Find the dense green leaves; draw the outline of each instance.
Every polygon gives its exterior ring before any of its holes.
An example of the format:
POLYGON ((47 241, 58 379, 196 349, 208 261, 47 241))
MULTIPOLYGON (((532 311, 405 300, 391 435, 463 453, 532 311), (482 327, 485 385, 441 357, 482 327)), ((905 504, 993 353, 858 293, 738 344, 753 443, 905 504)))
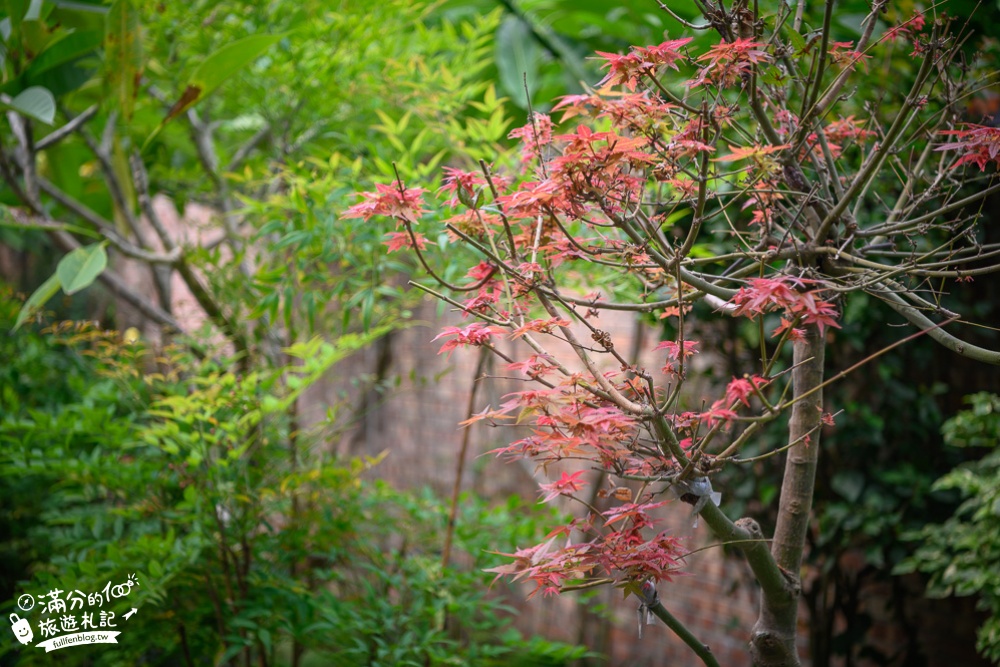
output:
MULTIPOLYGON (((293 649, 322 664, 341 664, 345 655, 379 655, 378 664, 560 664, 583 652, 570 646, 526 641, 508 626, 498 599, 490 599, 481 569, 496 564, 479 525, 492 525, 489 544, 514 544, 513 535, 537 537, 538 527, 528 507, 490 509, 472 497, 463 501, 454 548, 471 567, 441 567, 441 542, 448 509, 431 495, 403 493, 370 481, 373 460, 336 458, 329 450, 358 415, 348 399, 328 406, 327 421, 299 416, 302 397, 342 359, 385 335, 415 299, 404 287, 415 265, 385 252, 385 226, 338 218, 364 164, 389 173, 398 159, 406 177, 430 175, 465 143, 501 140, 510 126, 494 85, 485 80, 499 15, 491 11, 465 21, 431 19, 428 5, 399 0, 361 8, 215 1, 151 4, 117 0, 114 4, 44 3, 40 52, 7 61, 5 90, 13 97, 32 83, 52 86, 59 126, 85 112, 93 118, 38 151, 39 174, 65 195, 40 194, 52 228, 118 243, 119 235, 153 253, 163 252, 132 229, 141 206, 136 159, 148 175, 150 194, 225 210, 238 242, 204 248, 178 244, 206 294, 253 339, 245 355, 232 358, 214 349, 201 361, 177 346, 156 347, 134 328, 122 335, 69 324, 53 326, 58 346, 24 325, 8 341, 32 340, 47 350, 45 362, 29 355, 15 376, 45 376, 30 365, 59 367, 51 359, 91 360, 67 395, 31 413, 41 389, 4 378, 0 422, 0 499, 16 498, 17 516, 0 515, 21 538, 30 532, 35 548, 22 552, 4 586, 36 591, 54 585, 86 590, 129 569, 142 579, 141 611, 118 649, 95 659, 102 665, 184 664, 187 650, 198 660, 281 663, 293 649), (209 131, 191 140, 202 128, 185 113, 195 104, 209 131), (51 491, 20 499, 31 488, 51 491)), ((95 309, 84 288, 120 257, 99 242, 70 253, 16 319, 22 326, 62 287, 68 298, 61 304, 114 325, 116 313, 95 309)), ((381 391, 394 380, 359 375, 351 386, 381 391)), ((20 21, 14 29, 17 40, 32 39, 20 21)), ((31 666, 45 659, 28 654, 17 663, 31 666)), ((0 552, 19 548, 0 537, 0 552)))
MULTIPOLYGON (((0 536, 0 554, 16 553, 11 565, 33 558, 46 564, 16 583, 13 569, 0 575, 5 593, 66 589, 96 590, 106 581, 137 572, 141 585, 128 601, 140 609, 113 652, 65 654, 65 665, 181 664, 186 650, 198 656, 259 655, 273 664, 278 649, 296 639, 314 661, 353 665, 356 656, 378 656, 372 664, 487 664, 486 659, 555 659, 557 665, 584 652, 563 645, 527 642, 507 626, 499 601, 487 597, 483 569, 497 562, 485 547, 537 538, 541 528, 533 509, 515 501, 494 509, 473 498, 464 498, 456 529, 456 546, 474 566, 463 570, 441 567, 440 540, 448 508, 430 493, 402 493, 367 477, 376 460, 338 460, 303 440, 297 464, 289 456, 289 447, 305 435, 293 433, 287 403, 312 385, 329 365, 367 342, 365 337, 344 337, 334 344, 312 341, 289 350, 294 365, 239 377, 227 362, 199 364, 175 349, 159 359, 162 373, 146 374, 150 351, 83 325, 63 331, 60 347, 30 331, 4 338, 4 356, 16 360, 12 375, 0 375, 5 410, 0 418, 0 495, 18 498, 18 513, 0 512, 0 535, 30 536, 30 551, 0 536), (41 361, 57 369, 82 353, 92 360, 36 385, 17 385, 41 361), (212 600, 224 590, 234 591, 221 618, 212 600)), ((22 653, 18 665, 45 664, 45 657, 22 653)), ((0 301, 0 316, 11 315, 10 301, 0 301)), ((312 429, 337 429, 330 421, 312 429)), ((7 641, 0 655, 13 649, 7 641)))
POLYGON ((194 72, 184 87, 177 101, 171 107, 166 116, 144 143, 144 148, 161 132, 165 125, 210 95, 225 82, 282 38, 282 35, 254 35, 226 45, 206 57, 194 72))
POLYGON ((964 500, 953 516, 942 523, 929 525, 922 530, 911 533, 908 538, 919 542, 918 550, 895 569, 898 574, 917 570, 930 575, 928 594, 936 597, 976 595, 979 599, 979 607, 990 614, 979 630, 977 649, 987 658, 1000 665, 1000 570, 996 567, 1000 560, 1000 464, 1000 396, 980 393, 967 398, 972 408, 962 412, 946 422, 942 429, 946 444, 957 447, 979 447, 990 449, 981 460, 961 466, 939 479, 933 487, 939 491, 958 491, 964 500))

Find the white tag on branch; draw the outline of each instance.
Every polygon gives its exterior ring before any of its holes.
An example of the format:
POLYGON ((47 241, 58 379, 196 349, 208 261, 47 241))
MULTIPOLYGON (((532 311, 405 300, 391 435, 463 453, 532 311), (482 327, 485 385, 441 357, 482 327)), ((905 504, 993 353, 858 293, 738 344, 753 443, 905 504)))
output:
POLYGON ((713 491, 712 485, 710 479, 706 476, 696 478, 675 483, 673 490, 678 498, 688 495, 696 497, 691 514, 692 520, 692 528, 697 528, 698 524, 699 513, 710 500, 717 507, 721 501, 721 493, 713 491))
POLYGON ((643 626, 653 624, 653 616, 650 607, 659 604, 658 593, 652 581, 648 580, 641 585, 639 599, 640 597, 640 603, 637 610, 638 620, 638 638, 642 640, 643 634, 643 626))

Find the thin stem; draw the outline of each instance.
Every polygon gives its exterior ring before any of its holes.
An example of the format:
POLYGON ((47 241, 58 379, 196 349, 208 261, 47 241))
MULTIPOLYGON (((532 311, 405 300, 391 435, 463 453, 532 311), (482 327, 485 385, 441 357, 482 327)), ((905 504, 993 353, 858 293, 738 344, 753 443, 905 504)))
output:
MULTIPOLYGON (((450 563, 452 545, 458 510, 458 503, 472 429, 471 425, 464 428, 458 457, 456 470, 442 555, 442 567, 447 568, 450 563)), ((467 406, 466 414, 471 418, 474 414, 476 397, 481 378, 484 372, 488 357, 486 348, 481 348, 473 378, 467 406)))
POLYGON ((666 624, 684 643, 688 645, 707 667, 719 667, 719 663, 707 645, 697 639, 692 632, 666 609, 660 601, 656 600, 653 604, 648 606, 649 611, 666 624))

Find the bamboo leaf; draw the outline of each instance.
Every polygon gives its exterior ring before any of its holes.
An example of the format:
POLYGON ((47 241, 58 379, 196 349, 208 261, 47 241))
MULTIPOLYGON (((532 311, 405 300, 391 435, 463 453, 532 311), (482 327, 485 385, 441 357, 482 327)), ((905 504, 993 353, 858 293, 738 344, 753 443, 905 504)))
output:
POLYGON ((205 98, 285 36, 283 33, 274 35, 255 35, 227 44, 205 58, 192 75, 180 97, 171 108, 165 118, 144 143, 144 148, 157 136, 166 124, 205 98))

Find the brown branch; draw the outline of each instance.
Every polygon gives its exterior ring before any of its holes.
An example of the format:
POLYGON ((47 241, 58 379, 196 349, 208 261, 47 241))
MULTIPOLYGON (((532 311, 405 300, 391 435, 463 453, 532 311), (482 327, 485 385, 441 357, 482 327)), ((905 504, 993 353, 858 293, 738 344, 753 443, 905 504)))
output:
MULTIPOLYGON (((453 537, 457 518, 458 504, 472 428, 469 424, 463 431, 452 494, 442 556, 442 568, 448 568, 450 561, 453 537)), ((474 415, 475 403, 479 385, 483 375, 488 357, 486 347, 480 349, 476 368, 473 377, 466 413, 470 419, 474 415)))

